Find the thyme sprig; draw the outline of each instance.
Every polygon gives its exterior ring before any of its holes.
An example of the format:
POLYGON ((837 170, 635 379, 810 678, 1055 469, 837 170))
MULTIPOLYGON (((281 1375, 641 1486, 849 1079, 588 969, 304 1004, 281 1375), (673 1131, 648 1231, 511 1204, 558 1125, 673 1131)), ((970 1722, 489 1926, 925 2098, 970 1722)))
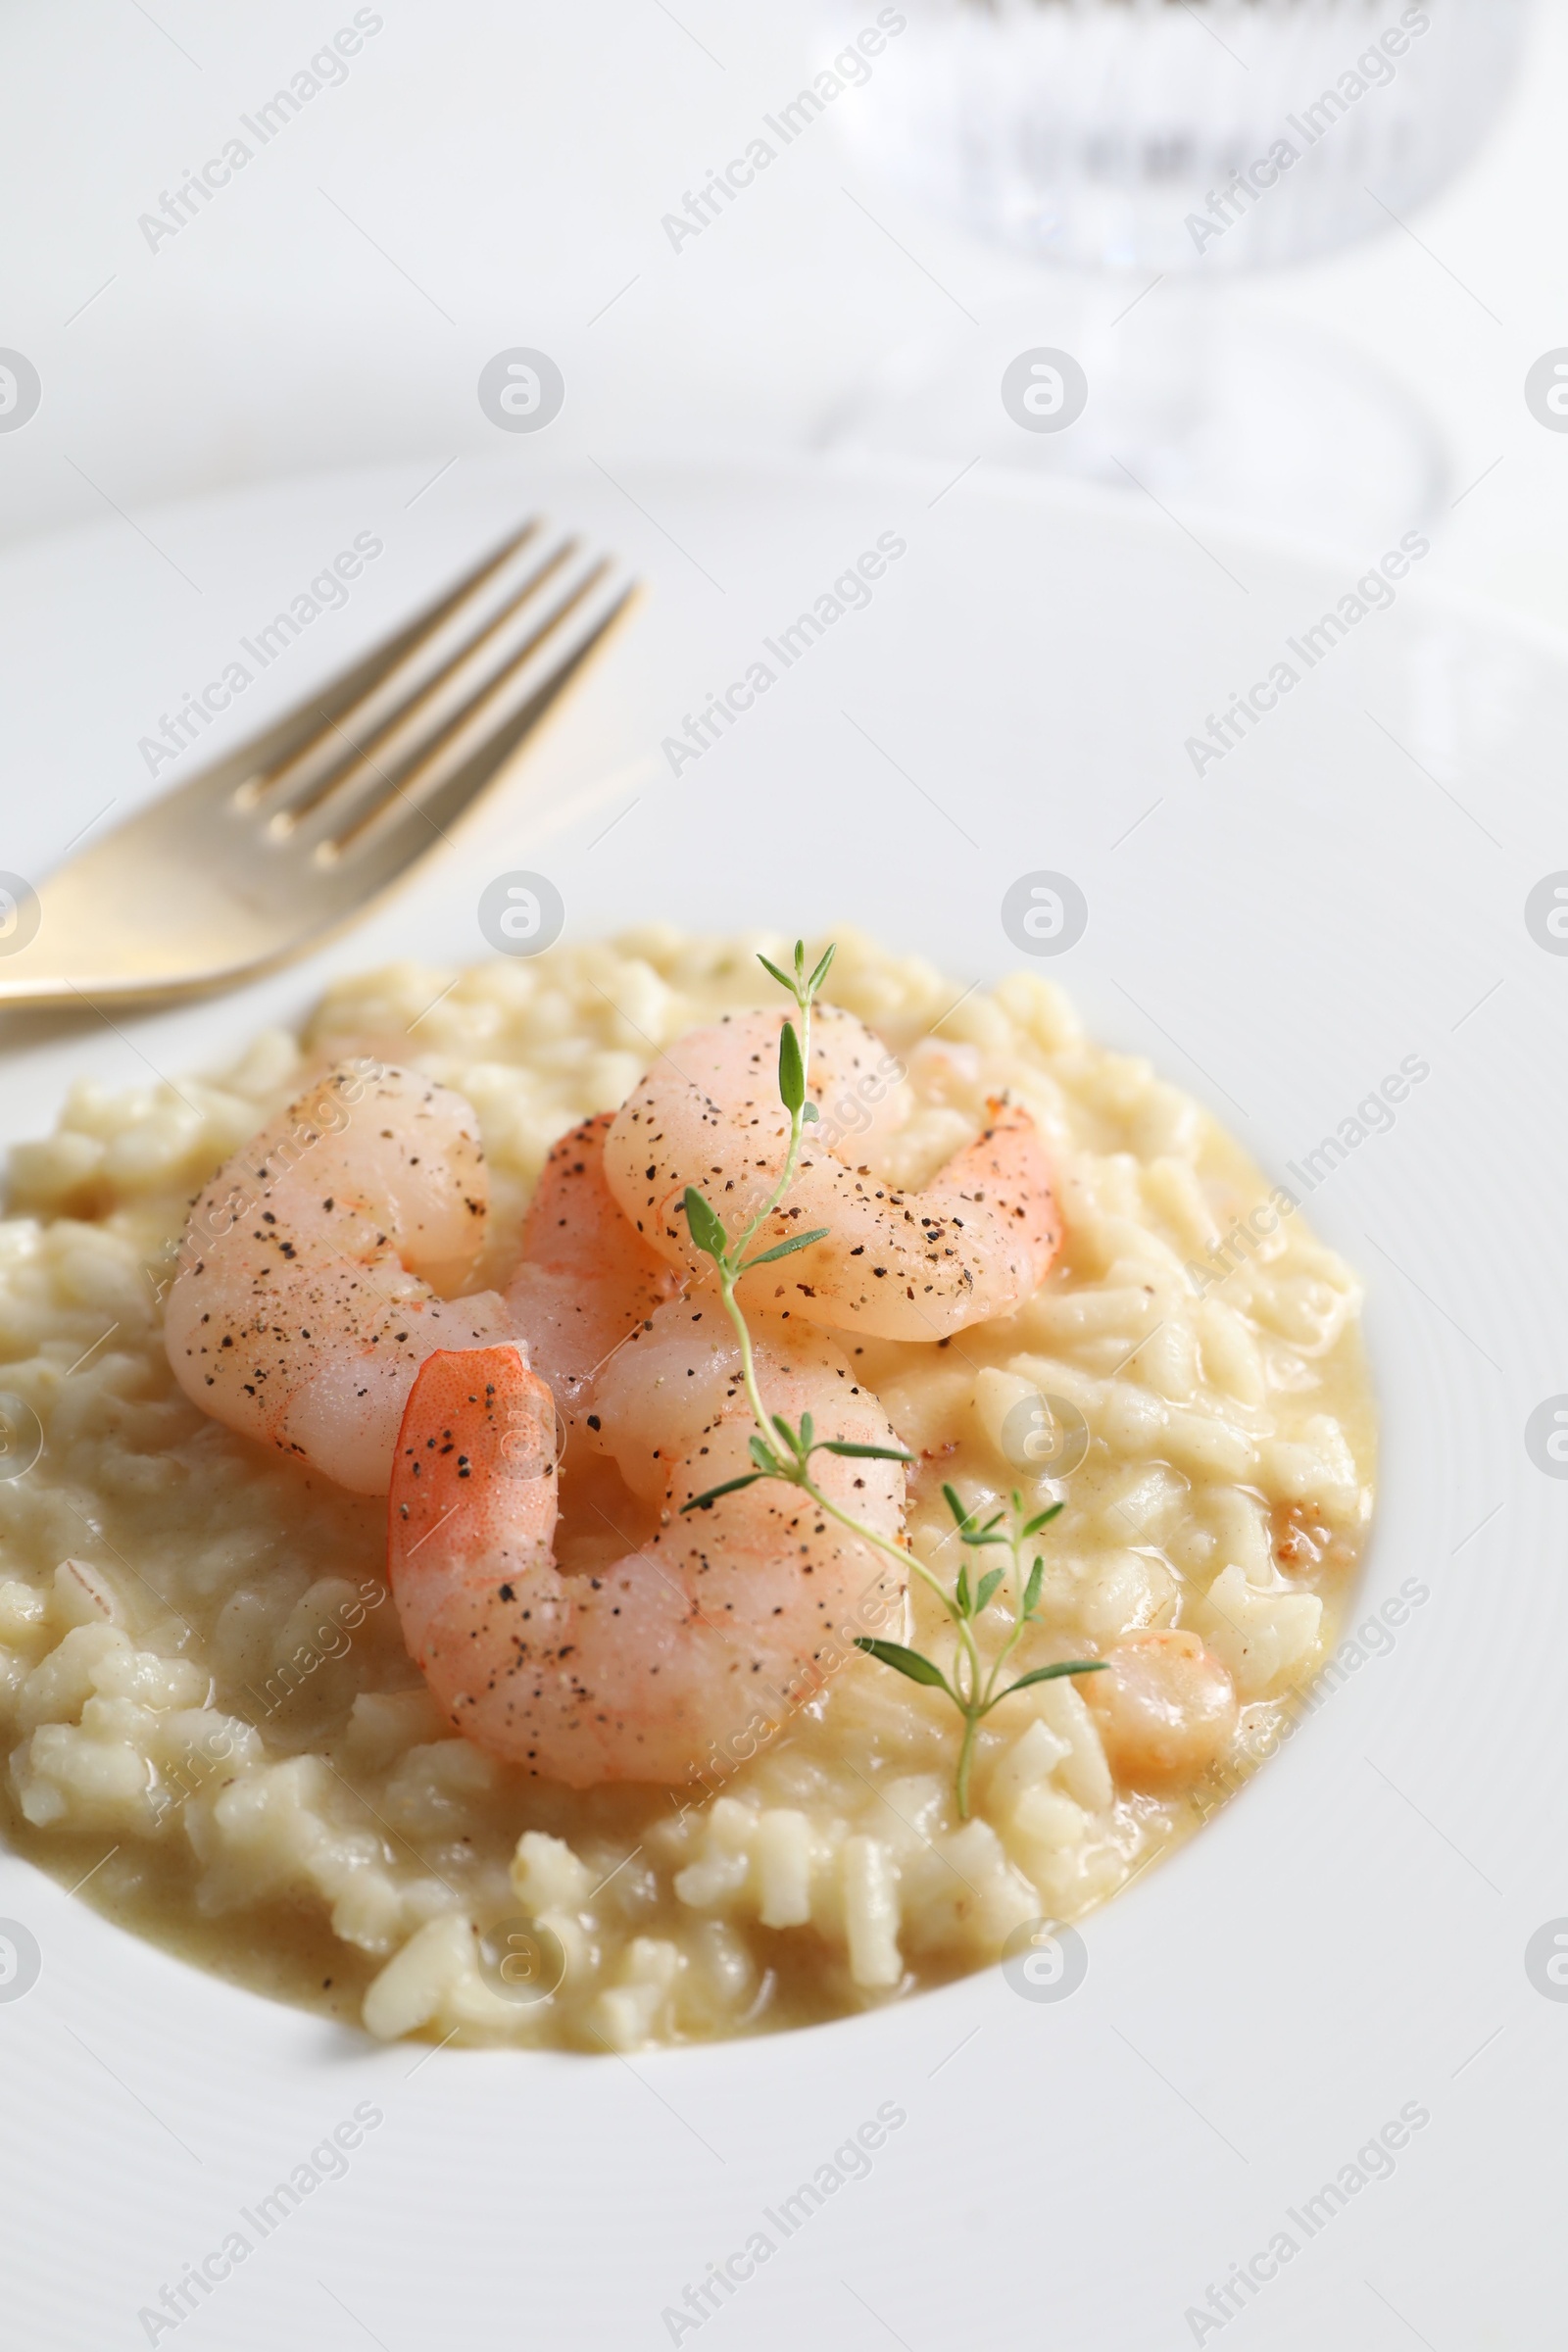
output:
POLYGON ((984 1521, 965 1504, 951 1483, 943 1488, 960 1544, 975 1551, 1002 1546, 1009 1553, 1012 1623, 1003 1645, 987 1667, 975 1638, 975 1626, 1008 1577, 1008 1566, 995 1566, 971 1578, 969 1560, 961 1561, 952 1593, 927 1574, 944 1604, 956 1634, 953 1657, 947 1674, 930 1658, 903 1644, 858 1636, 855 1645, 916 1683, 943 1690, 963 1717, 964 1729, 956 1778, 959 1818, 968 1818, 969 1784, 977 1730, 987 1714, 1016 1691, 1053 1679, 1102 1670, 1102 1661, 1064 1661, 1034 1668, 999 1689, 1000 1678, 1027 1627, 1043 1622, 1036 1610, 1044 1576, 1044 1557, 1037 1553, 1025 1572, 1024 1547, 1065 1508, 1059 1499, 1027 1519, 1018 1491, 1011 1493, 1009 1512, 1000 1510, 984 1521))
POLYGON ((855 1537, 921 1578, 942 1603, 956 1636, 949 1671, 906 1644, 858 1636, 855 1646, 917 1683, 942 1690, 963 1717, 964 1729, 955 1777, 959 1819, 968 1819, 970 1776, 978 1725, 1004 1699, 1035 1683, 1101 1670, 1101 1661, 1063 1661, 1031 1670, 999 1690, 998 1682, 1026 1627, 1041 1622, 1035 1611, 1044 1573, 1043 1557, 1023 1571, 1023 1547, 1062 1509, 1059 1501, 1027 1519, 1015 1492, 1008 1534, 1000 1533, 1004 1511, 982 1522, 949 1485, 944 1490, 961 1545, 976 1551, 1001 1544, 1011 1551, 1013 1622, 1000 1652, 986 1665, 974 1630, 1008 1573, 998 1566, 972 1578, 965 1558, 951 1592, 903 1540, 897 1544, 855 1519, 822 1492, 810 1469, 816 1453, 912 1464, 915 1457, 902 1449, 819 1437, 808 1411, 796 1424, 766 1410, 758 1382, 753 1342, 736 1285, 753 1269, 781 1259, 825 1238, 828 1227, 797 1234, 752 1257, 746 1254, 760 1228, 780 1205, 795 1178, 805 1127, 818 1116, 808 1095, 811 1010, 836 953, 831 944, 808 975, 803 942, 797 942, 789 973, 760 955, 759 961, 793 999, 801 1027, 786 1018, 780 1033, 778 1075, 779 1098, 791 1120, 783 1168, 771 1193, 733 1239, 700 1189, 689 1185, 682 1203, 694 1246, 713 1262, 724 1306, 739 1341, 745 1385, 757 1426, 748 1446, 755 1469, 693 1497, 681 1510, 710 1509, 716 1499, 766 1479, 791 1485, 855 1537))
MULTIPOLYGON (((780 1457, 769 1443, 770 1423, 757 1382, 753 1347, 745 1313, 735 1298, 736 1283, 753 1268, 777 1261, 826 1237, 828 1227, 797 1234, 749 1259, 745 1254, 760 1228, 779 1205, 794 1180, 806 1123, 815 1122, 818 1114, 807 1092, 812 1006, 836 953, 831 944, 808 976, 806 972, 804 942, 796 942, 792 975, 760 955, 758 959, 794 999, 800 1018, 800 1032, 788 1018, 780 1032, 778 1075, 779 1097, 791 1119, 785 1162, 771 1194, 731 1242, 720 1217, 695 1186, 686 1188, 683 1206, 694 1245, 713 1260, 725 1308, 739 1338, 746 1388, 760 1435, 752 1440, 752 1451, 760 1469, 683 1507, 690 1508, 754 1482, 757 1477, 786 1475, 780 1457)), ((807 1437, 805 1453, 786 1434, 788 1425, 774 1415, 777 1430, 798 1469, 817 1444, 807 1437)))

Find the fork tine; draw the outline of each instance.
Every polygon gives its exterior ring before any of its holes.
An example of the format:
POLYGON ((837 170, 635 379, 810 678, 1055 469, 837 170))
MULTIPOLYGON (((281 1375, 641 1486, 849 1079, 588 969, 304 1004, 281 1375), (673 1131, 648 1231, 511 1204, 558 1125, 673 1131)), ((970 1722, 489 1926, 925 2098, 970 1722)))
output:
MULTIPOLYGON (((398 738, 416 730, 422 715, 439 702, 461 671, 505 633, 520 612, 579 550, 579 541, 567 538, 548 554, 474 635, 455 646, 446 660, 399 701, 395 696, 398 674, 395 670, 354 708, 331 720, 316 742, 304 748, 287 766, 306 771, 307 782, 279 804, 271 783, 268 789, 270 830, 277 837, 291 832, 352 786, 358 773, 378 767, 398 738), (318 760, 314 775, 309 770, 314 755, 318 760)), ((274 771, 273 784, 282 778, 286 770, 274 771)))
POLYGON ((367 697, 511 560, 542 527, 541 517, 532 516, 483 557, 466 575, 417 613, 392 639, 379 643, 362 662, 337 674, 328 684, 257 743, 256 750, 265 762, 240 781, 235 797, 244 806, 261 799, 272 782, 307 752, 316 737, 367 697))
MULTIPOLYGON (((504 717, 455 771, 416 797, 405 786, 396 787, 334 842, 321 844, 315 855, 319 862, 362 856, 389 879, 416 854, 406 846, 405 836, 416 827, 444 835, 535 728, 643 591, 636 580, 627 583, 554 669, 550 670, 510 715, 504 717)), ((458 734, 486 714, 484 706, 505 701, 505 692, 527 662, 523 658, 507 667, 444 734, 448 750, 458 734)), ((592 579, 563 609, 558 620, 586 594, 592 579)), ((427 771, 433 763, 426 758, 419 766, 427 771)), ((408 782, 418 783, 417 769, 408 782)), ((595 580, 609 567, 600 565, 595 580)))
POLYGON ((520 677, 542 646, 560 630, 612 569, 611 558, 603 557, 572 586, 493 675, 480 684, 401 768, 367 758, 359 779, 362 791, 332 833, 316 844, 318 856, 336 857, 354 840, 368 831, 395 800, 416 804, 440 773, 466 733, 492 730, 502 719, 520 677))

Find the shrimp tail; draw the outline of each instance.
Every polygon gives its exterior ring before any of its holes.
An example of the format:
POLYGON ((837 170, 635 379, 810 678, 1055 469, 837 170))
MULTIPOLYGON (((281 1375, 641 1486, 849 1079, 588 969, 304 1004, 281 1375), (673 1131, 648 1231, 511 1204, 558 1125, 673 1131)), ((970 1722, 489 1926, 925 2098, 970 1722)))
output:
POLYGON ((988 1200, 1007 1228, 1015 1229, 1028 1268, 1025 1296, 1043 1280, 1061 1247, 1063 1227, 1051 1157, 1032 1115, 1004 1096, 987 1098, 988 1125, 977 1140, 944 1168, 936 1182, 945 1191, 956 1191, 965 1198, 988 1200))
MULTIPOLYGON (((388 1577, 407 1646, 420 1672, 426 1671, 438 1623, 444 1654, 462 1653, 452 1616, 471 1616, 475 1634, 513 1596, 552 1556, 558 1507, 554 1402, 548 1386, 530 1371, 523 1348, 510 1344, 485 1348, 435 1351, 421 1365, 402 1419, 389 1494, 388 1577)), ((440 1694, 460 1729, 486 1685, 485 1641, 476 1640, 474 1690, 461 1685, 440 1694)))

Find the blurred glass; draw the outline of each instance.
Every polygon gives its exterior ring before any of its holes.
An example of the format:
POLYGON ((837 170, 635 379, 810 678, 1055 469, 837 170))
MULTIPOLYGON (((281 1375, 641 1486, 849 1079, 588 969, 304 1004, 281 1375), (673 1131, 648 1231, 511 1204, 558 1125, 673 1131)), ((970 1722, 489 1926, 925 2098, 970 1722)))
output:
MULTIPOLYGON (((1293 262, 1354 239, 1379 223, 1365 188, 1399 213, 1443 185, 1476 146, 1510 79, 1522 12, 1519 0, 1435 0, 1401 9, 1370 0, 904 0, 908 43, 849 115, 852 140, 865 162, 987 236, 1043 259, 1130 270, 1229 270, 1293 262), (1280 142, 1295 155, 1267 164, 1280 142)), ((861 13, 852 4, 838 12, 845 27, 861 13)))
MULTIPOLYGON (((965 344, 960 336, 900 358, 834 421, 834 441, 956 456, 982 454, 1035 469, 1125 480, 1129 468, 1162 493, 1332 536, 1360 536, 1387 520, 1417 521, 1439 493, 1442 458, 1417 402, 1372 365, 1324 336, 1274 327, 1236 305, 1235 276, 1310 258, 1393 225, 1459 170, 1497 112, 1515 65, 1526 0, 899 0, 909 24, 879 73, 837 111, 842 129, 861 163, 990 240, 1056 268, 965 344), (1029 348, 1060 348, 1084 368, 1090 392, 1082 416, 1058 432, 1020 430, 998 392, 1006 366, 1029 348)), ((839 0, 831 12, 836 38, 850 39, 864 16, 858 0, 839 0)))

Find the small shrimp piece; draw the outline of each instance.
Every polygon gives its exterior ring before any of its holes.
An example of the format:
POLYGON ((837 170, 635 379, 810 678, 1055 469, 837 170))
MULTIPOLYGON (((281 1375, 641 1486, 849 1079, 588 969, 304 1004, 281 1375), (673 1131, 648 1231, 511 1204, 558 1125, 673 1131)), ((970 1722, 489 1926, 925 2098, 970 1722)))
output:
POLYGON ((1284 1574, 1307 1576, 1326 1566, 1330 1571, 1344 1564, 1349 1552, 1343 1539, 1335 1534, 1317 1503, 1309 1501, 1275 1504, 1272 1516, 1273 1557, 1284 1574))
MULTIPOLYGON (((752 1755, 788 1712, 820 1690, 858 1631, 897 1625, 903 1584, 893 1564, 788 1486, 763 1480, 682 1516, 682 1503, 753 1469, 748 1443, 755 1427, 728 1320, 710 1302, 665 1304, 614 1358, 602 1402, 628 1483, 662 1495, 659 1533, 607 1567, 565 1576, 553 1557, 558 1505, 551 1393, 515 1346, 429 1357, 415 1381, 399 1441, 389 1505, 389 1581, 410 1653, 454 1727, 481 1748, 534 1776, 580 1788, 614 1782, 679 1783, 752 1755)), ((819 1432, 868 1444, 897 1445, 887 1421, 832 1344, 783 1326, 757 1337, 759 1384, 769 1412, 813 1415, 819 1432)), ((899 1463, 818 1455, 812 1466, 824 1494, 869 1528, 896 1542, 903 1523, 905 1477, 899 1463)))
POLYGON ((569 1132, 552 1148, 529 1206, 523 1232, 522 1258, 504 1295, 515 1329, 527 1344, 529 1363, 547 1382, 568 1426, 577 1420, 599 1368, 624 1339, 680 1289, 680 1275, 647 1243, 623 1213, 605 1180, 605 1142, 613 1114, 599 1114, 569 1132))
POLYGON ((226 1163, 193 1207, 166 1306, 165 1345, 175 1379, 194 1403, 243 1436, 275 1446, 355 1493, 385 1494, 402 1414, 418 1366, 433 1351, 488 1347, 513 1334, 507 1308, 495 1292, 448 1300, 474 1267, 485 1234, 489 1191, 475 1115, 461 1096, 406 1069, 351 1062, 328 1072, 226 1163))
MULTIPOLYGON (((843 1155, 858 1140, 807 1127, 796 1175, 785 1200, 758 1231, 753 1254, 808 1230, 827 1228, 824 1240, 748 1278, 739 1293, 748 1305, 785 1310, 809 1322, 881 1338, 929 1342, 1015 1309, 1037 1289, 1060 1245, 1061 1229, 1049 1159, 1034 1122, 1023 1109, 993 1102, 991 1125, 917 1194, 894 1189, 843 1155)), ((682 1204, 688 1185, 702 1191, 733 1235, 765 1201, 783 1168, 790 1126, 775 1084, 782 1014, 753 1012, 690 1034, 659 1057, 610 1126, 605 1162, 610 1187, 626 1214, 659 1252, 700 1278, 709 1265, 690 1239, 682 1204)), ((810 1096, 817 1103, 882 1066, 882 1043, 854 1016, 825 1005, 813 1011, 810 1096)))
POLYGON ((1237 1701, 1229 1673, 1195 1633, 1181 1628, 1139 1632, 1115 1643, 1106 1655, 1105 1671, 1082 1677, 1082 1694, 1095 1713, 1111 1772, 1124 1787, 1147 1793, 1169 1794, 1193 1785, 1211 1767, 1231 1740, 1237 1721, 1237 1701))

